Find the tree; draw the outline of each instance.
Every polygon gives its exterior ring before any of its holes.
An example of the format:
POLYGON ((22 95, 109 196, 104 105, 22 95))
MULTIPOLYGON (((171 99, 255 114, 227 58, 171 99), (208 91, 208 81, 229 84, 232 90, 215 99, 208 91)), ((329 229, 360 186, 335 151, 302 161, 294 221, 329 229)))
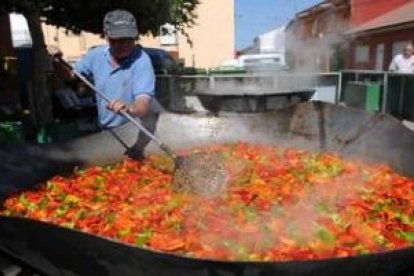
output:
POLYGON ((113 9, 125 9, 134 14, 137 20, 140 34, 151 33, 155 35, 159 33, 161 26, 167 23, 174 25, 178 31, 183 31, 185 26, 194 24, 194 11, 200 0, 91 0, 87 1, 83 0, 2 0, 0 3, 0 13, 17 12, 23 14, 27 20, 33 43, 33 60, 34 66, 32 80, 33 81, 32 88, 33 97, 35 102, 36 116, 37 121, 41 123, 46 123, 52 121, 52 113, 51 96, 47 89, 45 72, 47 64, 47 52, 41 25, 42 22, 59 27, 62 27, 77 33, 81 31, 87 31, 95 33, 102 34, 102 20, 106 12, 113 9))

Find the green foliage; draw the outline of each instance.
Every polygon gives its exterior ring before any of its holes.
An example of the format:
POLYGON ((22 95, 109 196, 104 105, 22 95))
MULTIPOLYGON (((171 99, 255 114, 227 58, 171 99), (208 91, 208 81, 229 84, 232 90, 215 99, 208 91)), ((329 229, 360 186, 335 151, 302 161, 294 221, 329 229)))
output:
POLYGON ((92 0, 88 1, 80 0, 2 0, 0 3, 0 12, 8 12, 15 11, 23 14, 34 13, 38 13, 42 21, 55 26, 62 27, 75 32, 83 30, 95 33, 102 33, 102 20, 106 12, 115 9, 125 9, 134 14, 137 20, 140 33, 143 34, 147 33, 158 34, 162 25, 168 23, 174 25, 178 30, 182 30, 184 26, 193 24, 195 7, 199 4, 199 0, 99 0, 92 0))

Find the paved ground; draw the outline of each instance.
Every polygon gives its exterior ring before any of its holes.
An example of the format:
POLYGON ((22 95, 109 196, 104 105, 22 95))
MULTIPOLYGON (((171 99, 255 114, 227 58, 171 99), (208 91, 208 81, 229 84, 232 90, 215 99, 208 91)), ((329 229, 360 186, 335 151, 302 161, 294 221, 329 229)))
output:
POLYGON ((414 122, 410 121, 403 121, 403 125, 404 125, 413 131, 414 131, 414 122))

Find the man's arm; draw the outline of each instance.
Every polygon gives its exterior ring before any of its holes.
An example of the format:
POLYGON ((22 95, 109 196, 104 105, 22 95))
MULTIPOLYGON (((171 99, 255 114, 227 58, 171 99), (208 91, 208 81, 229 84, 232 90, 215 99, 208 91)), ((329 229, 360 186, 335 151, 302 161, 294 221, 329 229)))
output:
POLYGON ((131 116, 136 117, 140 117, 144 115, 148 112, 149 108, 152 98, 148 96, 138 96, 135 100, 131 105, 127 107, 122 101, 118 100, 112 100, 107 106, 108 109, 118 113, 122 110, 126 110, 131 116))
POLYGON ((130 105, 128 109, 128 113, 134 116, 140 117, 144 115, 148 112, 152 98, 148 96, 144 95, 140 95, 142 96, 138 96, 134 102, 130 105))
POLYGON ((49 45, 48 47, 47 45, 47 50, 52 60, 54 69, 57 75, 65 79, 66 80, 72 80, 76 79, 76 78, 73 72, 68 68, 61 63, 60 64, 59 59, 62 59, 63 55, 62 51, 56 46, 53 46, 49 45))
POLYGON ((148 112, 152 98, 154 97, 155 85, 155 75, 153 67, 150 59, 146 53, 142 52, 141 60, 134 69, 133 82, 132 84, 135 101, 129 108, 129 112, 138 116, 143 116, 148 112))
MULTIPOLYGON (((62 59, 63 54, 59 48, 55 46, 48 46, 48 51, 52 59, 53 59, 56 73, 62 77, 68 80, 73 80, 77 79, 77 78, 73 71, 69 68, 57 60, 62 59)), ((93 77, 92 71, 92 67, 93 61, 95 57, 99 50, 97 47, 91 49, 79 60, 73 66, 75 71, 81 74, 89 77, 93 77)))

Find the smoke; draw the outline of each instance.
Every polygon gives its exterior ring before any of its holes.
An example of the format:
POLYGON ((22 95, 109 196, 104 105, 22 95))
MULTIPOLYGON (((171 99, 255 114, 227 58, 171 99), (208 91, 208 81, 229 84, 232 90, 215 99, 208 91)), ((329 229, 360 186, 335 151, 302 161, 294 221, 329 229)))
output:
POLYGON ((286 38, 287 60, 292 72, 297 73, 318 73, 330 70, 335 59, 340 57, 342 51, 348 46, 349 40, 344 36, 344 32, 348 29, 348 23, 332 12, 325 15, 320 15, 314 18, 295 19, 292 24, 287 30, 286 38))

